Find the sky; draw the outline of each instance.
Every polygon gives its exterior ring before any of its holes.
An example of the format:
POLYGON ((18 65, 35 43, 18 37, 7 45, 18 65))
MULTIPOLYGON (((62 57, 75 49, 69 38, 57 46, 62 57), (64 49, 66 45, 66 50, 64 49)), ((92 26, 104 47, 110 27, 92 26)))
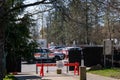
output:
MULTIPOLYGON (((41 13, 34 15, 33 18, 36 19, 36 26, 38 30, 38 34, 39 32, 42 27, 42 26, 46 26, 45 16, 43 19, 43 25, 42 22, 42 13, 41 13)), ((38 11, 39 10, 43 10, 42 7, 43 9, 42 5, 42 3, 40 7, 40 5, 34 6, 33 6, 26 8, 25 13, 34 13, 38 11)), ((41 1, 39 0, 25 0, 24 3, 27 4, 33 3, 37 1, 41 1)))
MULTIPOLYGON (((38 11, 38 6, 30 6, 32 7, 27 7, 25 11, 30 13, 34 13, 37 9, 38 11)), ((24 3, 27 4, 33 3, 37 1, 38 0, 25 0, 24 3)))

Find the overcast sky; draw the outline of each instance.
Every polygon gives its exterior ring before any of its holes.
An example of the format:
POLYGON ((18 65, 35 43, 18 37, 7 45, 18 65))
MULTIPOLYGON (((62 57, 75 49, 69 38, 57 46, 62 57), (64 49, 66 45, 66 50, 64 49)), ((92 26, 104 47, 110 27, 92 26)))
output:
MULTIPOLYGON (((41 29, 41 26, 45 26, 45 23, 47 23, 45 22, 45 17, 44 17, 44 24, 42 24, 42 19, 41 18, 42 13, 40 13, 33 16, 34 19, 36 19, 36 23, 38 28, 38 33, 40 30, 41 29), (40 19, 38 19, 39 17, 40 19), (38 20, 37 19, 38 19, 38 20)), ((40 5, 37 5, 37 6, 31 6, 31 7, 26 8, 25 13, 34 13, 37 12, 38 10, 42 10, 42 9, 40 5)), ((33 3, 39 0, 26 0, 24 1, 25 4, 30 4, 30 3, 33 3)))
MULTIPOLYGON (((36 6, 32 6, 27 8, 26 7, 26 11, 31 13, 35 11, 37 8, 36 6)), ((24 3, 24 4, 28 4, 36 2, 38 0, 25 0, 24 3)))

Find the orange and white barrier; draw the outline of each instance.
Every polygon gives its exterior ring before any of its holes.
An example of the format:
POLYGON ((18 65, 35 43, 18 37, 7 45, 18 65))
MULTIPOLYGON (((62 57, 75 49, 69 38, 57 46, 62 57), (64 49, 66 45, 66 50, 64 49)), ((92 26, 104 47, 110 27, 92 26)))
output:
MULTIPOLYGON (((41 63, 36 63, 36 68, 39 67, 40 67, 40 76, 44 76, 44 66, 56 66, 56 63, 43 63, 39 64, 41 63)), ((79 75, 79 63, 77 62, 73 63, 65 63, 64 66, 74 66, 74 76, 77 72, 77 75, 79 75)), ((36 72, 37 72, 37 71, 36 70, 36 72)))

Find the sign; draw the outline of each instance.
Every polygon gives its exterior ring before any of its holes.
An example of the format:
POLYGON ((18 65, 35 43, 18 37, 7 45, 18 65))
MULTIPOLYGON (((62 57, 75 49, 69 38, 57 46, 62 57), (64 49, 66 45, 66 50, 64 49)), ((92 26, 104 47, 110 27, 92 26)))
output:
POLYGON ((105 40, 104 43, 104 54, 107 55, 111 55, 112 53, 112 40, 105 40))
POLYGON ((64 67, 64 63, 61 61, 56 61, 56 66, 59 68, 63 68, 64 67))

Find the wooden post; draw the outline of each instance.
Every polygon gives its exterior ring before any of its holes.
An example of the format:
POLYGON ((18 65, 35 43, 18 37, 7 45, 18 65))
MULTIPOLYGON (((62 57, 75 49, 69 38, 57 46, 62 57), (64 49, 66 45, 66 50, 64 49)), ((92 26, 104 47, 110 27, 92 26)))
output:
POLYGON ((87 80, 86 77, 86 67, 84 66, 80 66, 80 80, 87 80))

